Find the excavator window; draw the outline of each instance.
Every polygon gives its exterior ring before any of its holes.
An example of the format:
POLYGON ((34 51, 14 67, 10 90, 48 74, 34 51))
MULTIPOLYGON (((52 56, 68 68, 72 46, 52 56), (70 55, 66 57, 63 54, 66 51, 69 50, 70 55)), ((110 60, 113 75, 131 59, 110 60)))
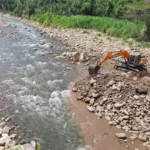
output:
POLYGON ((132 54, 130 57, 129 64, 135 66, 137 66, 139 63, 141 59, 141 55, 136 55, 132 54))

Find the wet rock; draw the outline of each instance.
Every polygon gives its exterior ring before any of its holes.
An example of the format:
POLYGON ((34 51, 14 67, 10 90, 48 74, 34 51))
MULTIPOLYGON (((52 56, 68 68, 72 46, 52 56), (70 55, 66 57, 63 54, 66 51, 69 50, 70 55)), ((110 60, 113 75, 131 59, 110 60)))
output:
POLYGON ((41 42, 38 44, 42 45, 46 44, 46 42, 41 42))
POLYGON ((96 108, 97 113, 98 112, 102 112, 102 108, 99 104, 96 108))
POLYGON ((103 116, 101 112, 97 113, 96 112, 96 116, 100 118, 102 118, 102 116, 103 116))
POLYGON ((25 150, 21 148, 23 147, 21 145, 17 145, 15 146, 14 146, 8 149, 9 150, 25 150))
POLYGON ((15 140, 7 139, 5 146, 6 147, 12 147, 16 145, 16 141, 15 140))
POLYGON ((111 121, 111 118, 109 116, 105 116, 105 119, 109 121, 111 121))
POLYGON ((94 105, 92 106, 96 107, 100 104, 98 103, 94 103, 94 105))
POLYGON ((3 131, 3 130, 0 126, 0 135, 2 135, 3 131))
POLYGON ((144 86, 138 85, 140 86, 136 87, 136 92, 139 94, 148 94, 147 88, 144 86))
POLYGON ((0 126, 4 126, 6 123, 7 122, 2 122, 1 121, 0 126))
POLYGON ((84 101, 86 102, 84 103, 89 103, 91 99, 88 97, 86 97, 84 101))
POLYGON ((84 57, 85 59, 84 53, 80 53, 80 57, 79 60, 80 62, 84 62, 84 57))
POLYGON ((90 104, 93 105, 95 101, 96 100, 92 98, 90 101, 90 104))
POLYGON ((126 138, 126 134, 124 133, 116 133, 116 137, 120 138, 121 139, 125 139, 126 138))
POLYGON ((11 127, 4 127, 2 131, 3 131, 3 133, 9 134, 10 128, 11 127))
POLYGON ((130 139, 134 141, 137 139, 137 135, 134 134, 130 136, 130 139))
POLYGON ((36 149, 36 144, 37 146, 36 141, 31 141, 31 144, 34 149, 36 149))
POLYGON ((32 50, 36 51, 39 49, 35 48, 32 50))
POLYGON ((24 144, 26 145, 22 145, 21 148, 24 150, 35 150, 32 146, 31 144, 24 144))
POLYGON ((147 140, 145 136, 141 134, 137 137, 141 140, 141 141, 146 142, 147 140))
POLYGON ((10 135, 10 138, 12 139, 17 137, 17 134, 14 134, 10 135))
POLYGON ((75 87, 73 87, 72 90, 72 92, 77 92, 77 88, 75 87))
POLYGON ((150 145, 150 142, 144 142, 143 145, 145 147, 147 147, 147 145, 150 145))
POLYGON ((77 98, 77 100, 83 100, 84 97, 82 95, 78 95, 77 98))
POLYGON ((10 139, 8 135, 6 136, 4 136, 0 138, 0 146, 5 146, 6 142, 6 141, 10 139))
POLYGON ((86 109, 91 112, 95 112, 95 109, 92 107, 88 105, 87 104, 86 109))
POLYGON ((13 118, 11 117, 12 116, 8 117, 4 120, 7 122, 11 120, 13 118))

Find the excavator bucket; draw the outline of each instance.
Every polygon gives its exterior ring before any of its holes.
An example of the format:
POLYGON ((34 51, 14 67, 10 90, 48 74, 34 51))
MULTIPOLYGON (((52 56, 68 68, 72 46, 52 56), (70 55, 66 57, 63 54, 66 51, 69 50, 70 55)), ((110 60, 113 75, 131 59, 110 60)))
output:
POLYGON ((97 74, 100 68, 100 65, 90 65, 88 71, 89 71, 89 75, 97 74))

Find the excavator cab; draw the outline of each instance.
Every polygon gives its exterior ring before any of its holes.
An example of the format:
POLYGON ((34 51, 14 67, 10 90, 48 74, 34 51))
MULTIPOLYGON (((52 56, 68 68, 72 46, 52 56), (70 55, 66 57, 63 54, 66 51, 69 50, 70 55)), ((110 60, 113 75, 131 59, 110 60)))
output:
POLYGON ((134 66, 138 66, 138 65, 141 60, 141 54, 139 53, 135 54, 131 54, 130 57, 128 64, 131 66, 136 67, 134 66))

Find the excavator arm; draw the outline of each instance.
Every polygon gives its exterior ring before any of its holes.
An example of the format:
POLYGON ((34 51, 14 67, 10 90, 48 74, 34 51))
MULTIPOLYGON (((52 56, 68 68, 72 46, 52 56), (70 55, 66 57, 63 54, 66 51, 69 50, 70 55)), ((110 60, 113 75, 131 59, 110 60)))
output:
POLYGON ((107 61, 107 60, 112 58, 121 56, 124 57, 125 62, 128 62, 130 58, 130 54, 125 50, 122 50, 118 52, 108 52, 108 54, 100 60, 98 64, 100 65, 107 61))

